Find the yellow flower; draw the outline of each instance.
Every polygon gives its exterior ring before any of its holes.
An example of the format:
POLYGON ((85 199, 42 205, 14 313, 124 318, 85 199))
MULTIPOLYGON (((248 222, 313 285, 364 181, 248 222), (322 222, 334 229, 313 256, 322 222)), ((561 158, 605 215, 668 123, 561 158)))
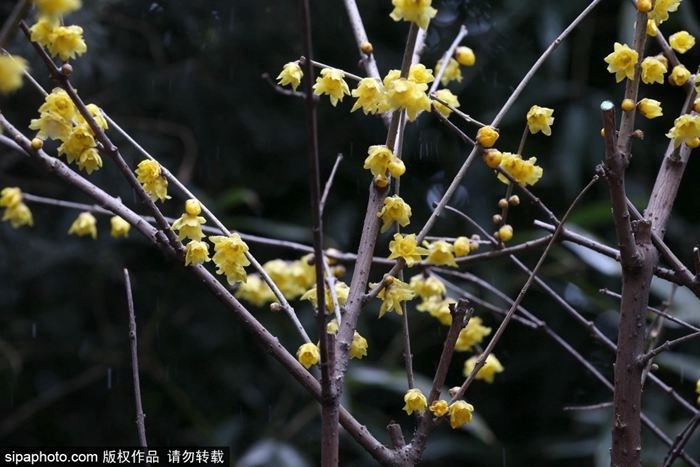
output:
POLYGON ((454 256, 453 247, 451 244, 443 240, 438 240, 429 244, 428 249, 429 250, 426 262, 430 264, 439 266, 443 265, 448 266, 457 267, 454 256))
MULTIPOLYGON (((96 105, 91 103, 86 105, 86 108, 99 128, 105 130, 109 127, 106 119, 101 109, 96 105)), ((77 113, 76 115, 76 119, 79 124, 88 124, 81 114, 77 113)))
POLYGON ((278 83, 283 86, 286 85, 290 85, 295 92, 299 85, 301 80, 303 76, 303 72, 297 61, 291 62, 285 64, 282 70, 277 77, 278 83))
POLYGON ((388 259, 392 259, 403 258, 405 261, 408 267, 410 267, 421 260, 421 256, 429 254, 427 249, 417 246, 416 235, 412 234, 406 236, 396 233, 389 245, 391 253, 388 259))
POLYGON ((110 220, 111 230, 111 236, 115 238, 128 237, 131 226, 128 222, 119 216, 114 215, 110 220))
POLYGON ((243 241, 238 233, 233 233, 229 236, 208 236, 209 240, 214 244, 214 255, 212 259, 217 267, 216 274, 225 274, 229 284, 233 285, 237 282, 246 282, 247 276, 244 267, 251 264, 246 255, 249 250, 248 245, 243 241))
POLYGON ((202 263, 210 261, 208 245, 206 242, 195 240, 191 240, 186 246, 186 251, 185 266, 202 264, 202 263))
POLYGON ((48 138, 56 140, 56 139, 63 140, 67 139, 73 128, 72 123, 60 115, 54 112, 45 112, 40 115, 40 118, 31 120, 29 128, 33 130, 37 130, 37 138, 44 140, 48 138))
MULTIPOLYGON (((501 159, 500 167, 510 174, 520 185, 533 185, 539 181, 543 173, 542 168, 536 165, 536 158, 532 157, 527 160, 522 159, 520 155, 504 152, 501 159)), ((507 178, 500 173, 497 178, 502 182, 508 184, 509 182, 507 178)))
POLYGON ((654 6, 653 10, 648 13, 648 19, 655 21, 656 24, 660 24, 668 19, 670 12, 675 12, 678 8, 682 0, 657 0, 654 2, 654 6))
POLYGON ((351 358, 360 359, 367 355, 368 341, 363 337, 355 330, 349 353, 351 358))
POLYGON ((669 43, 673 49, 679 53, 683 54, 695 45, 695 40, 694 36, 683 30, 673 34, 669 38, 669 43))
POLYGON ((386 145, 373 145, 368 148, 368 157, 365 159, 363 169, 369 169, 374 176, 384 176, 388 170, 392 177, 398 178, 405 173, 405 166, 401 160, 393 154, 393 153, 386 145))
POLYGON ((436 277, 432 276, 426 276, 421 273, 410 278, 410 287, 424 302, 432 297, 437 297, 442 298, 446 292, 446 287, 444 283, 436 277))
POLYGON ((409 80, 419 84, 428 84, 434 81, 433 71, 427 68, 426 68, 424 64, 418 63, 410 66, 408 77, 409 80))
POLYGON ((386 232, 396 221, 402 226, 407 226, 410 222, 411 208, 398 194, 384 198, 384 207, 376 215, 381 218, 383 222, 380 232, 386 232))
POLYGON ((49 53, 54 57, 58 56, 64 61, 71 59, 83 54, 87 51, 87 46, 82 36, 84 30, 79 26, 74 25, 72 26, 58 26, 53 29, 51 40, 47 46, 49 53))
POLYGON ((554 120, 553 113, 553 109, 534 105, 529 110, 526 117, 529 130, 532 135, 540 131, 547 136, 551 135, 551 126, 554 120))
POLYGON ((436 417, 441 417, 448 413, 448 405, 447 401, 443 400, 435 400, 429 407, 430 412, 436 417))
MULTIPOLYGON (((334 287, 339 306, 344 306, 347 302, 349 294, 349 286, 345 283, 341 281, 336 281, 334 287)), ((307 291, 301 296, 301 300, 309 300, 315 308, 318 308, 317 291, 315 285, 307 291)), ((324 303, 327 313, 333 313, 335 310, 330 290, 326 285, 324 291, 325 292, 324 303)))
POLYGON ((455 58, 460 65, 465 66, 474 66, 476 58, 474 52, 470 47, 464 46, 459 46, 455 51, 455 58))
POLYGON ((22 202, 22 193, 20 188, 16 187, 5 187, 0 192, 0 207, 9 208, 16 206, 22 202))
POLYGON ((170 198, 167 193, 168 181, 162 174, 161 166, 156 160, 146 159, 139 163, 135 171, 138 180, 142 185, 144 189, 154 201, 159 200, 164 201, 170 198))
POLYGON ((416 307, 417 310, 423 312, 427 311, 430 315, 438 320, 443 326, 450 326, 452 323, 452 315, 450 309, 450 305, 457 303, 452 299, 448 298, 444 299, 437 297, 432 297, 424 301, 416 307))
POLYGON ((657 57, 646 57, 641 64, 641 79, 646 84, 651 84, 655 83, 664 84, 664 75, 667 71, 667 65, 657 57))
POLYGON ((660 101, 648 98, 644 98, 638 102, 637 107, 640 112, 645 118, 650 119, 656 118, 663 115, 660 101))
POLYGON ((391 18, 395 21, 399 21, 401 20, 415 23, 422 29, 427 29, 430 19, 436 15, 437 10, 431 7, 432 0, 391 0, 394 8, 390 15, 391 18))
POLYGON ((59 115, 67 121, 71 121, 77 114, 77 110, 73 102, 65 90, 58 88, 54 88, 51 93, 46 96, 43 104, 38 109, 40 113, 51 112, 59 115))
POLYGON ((67 156, 66 157, 69 164, 79 159, 82 153, 88 149, 96 146, 95 140, 91 129, 86 125, 76 125, 58 148, 58 154, 67 156))
MULTIPOLYGON (((483 380, 488 383, 492 383, 494 380, 495 374, 503 372, 504 369, 500 362, 493 354, 489 354, 485 362, 484 366, 480 369, 476 375, 476 380, 483 380)), ((463 374, 466 378, 472 373, 479 358, 478 356, 471 357, 465 362, 463 374)))
POLYGON ((314 94, 319 95, 329 95, 332 105, 336 106, 338 101, 342 101, 345 94, 349 95, 350 91, 348 85, 344 79, 344 74, 341 70, 329 68, 325 68, 320 71, 321 76, 317 77, 316 82, 313 87, 314 94))
POLYGON ((454 253, 456 257, 461 257, 465 256, 469 254, 471 250, 471 244, 470 240, 465 236, 461 236, 456 238, 453 244, 454 253))
POLYGON ((58 16, 66 14, 81 8, 81 0, 34 0, 34 3, 39 11, 39 15, 43 15, 58 16))
POLYGON ((299 281, 300 277, 292 263, 279 259, 267 261, 263 266, 264 270, 281 291, 285 298, 292 299, 301 296, 313 283, 309 284, 304 281, 299 281))
POLYGON ((658 27, 655 21, 650 19, 647 22, 646 30, 646 34, 651 37, 656 37, 658 34, 658 27))
POLYGON ((22 86, 22 78, 23 74, 28 68, 26 60, 19 56, 13 55, 0 55, 0 93, 7 94, 13 92, 22 86))
POLYGON ((697 404, 700 405, 700 379, 698 379, 696 383, 696 390, 695 390, 698 395, 699 393, 699 396, 697 400, 697 404))
POLYGON ((501 241, 505 243, 506 242, 510 241, 513 237, 513 228, 510 224, 506 224, 502 226, 501 226, 497 232, 497 233, 496 237, 501 241))
POLYGON ((359 83, 356 89, 352 89, 351 96, 358 98, 351 110, 352 113, 361 107, 365 115, 370 114, 382 113, 388 110, 385 94, 384 87, 381 82, 373 78, 363 78, 359 83))
POLYGON ((607 70, 611 73, 615 73, 617 83, 621 81, 626 77, 630 80, 634 78, 635 66, 638 61, 638 53, 625 44, 621 44, 615 41, 614 47, 614 51, 605 57, 604 61, 608 64, 607 70))
POLYGON ((319 349, 316 344, 310 343, 303 343, 298 349, 296 354, 297 356, 297 360, 307 369, 314 365, 318 363, 320 359, 320 353, 319 349))
POLYGON ((96 170, 100 169, 103 165, 101 157, 98 151, 94 146, 85 150, 81 153, 77 159, 77 165, 80 170, 85 170, 89 174, 96 170))
POLYGON ((93 239, 97 239, 96 221, 95 217, 89 212, 82 212, 76 219, 72 224, 68 231, 68 234, 74 234, 78 236, 83 236, 90 235, 93 239))
POLYGON ((678 147, 683 141, 687 145, 692 144, 693 139, 700 137, 700 115, 695 115, 685 114, 675 119, 673 126, 666 135, 668 138, 672 139, 675 147, 678 147))
POLYGON ((462 400, 458 400, 449 405, 448 411, 450 416, 450 424, 451 428, 456 429, 466 424, 471 422, 474 410, 474 406, 462 400))
POLYGON ((485 126, 480 128, 477 132, 476 139, 481 146, 485 148, 491 148, 499 138, 499 132, 494 127, 490 126, 485 126))
POLYGON ((332 320, 328 322, 326 328, 326 332, 329 334, 334 334, 334 335, 338 333, 339 327, 338 323, 336 319, 332 319, 332 320))
MULTIPOLYGON (((450 58, 441 78, 441 84, 446 87, 450 82, 454 81, 461 82, 463 77, 461 71, 459 62, 455 58, 450 58)), ((437 62, 435 69, 435 75, 438 75, 442 66, 442 60, 437 62)))
POLYGON ((18 228, 24 225, 33 226, 33 217, 31 211, 25 203, 22 202, 6 208, 1 221, 9 221, 13 228, 18 228))
POLYGON ((388 79, 389 75, 384 79, 384 83, 390 108, 397 109, 405 109, 408 115, 409 121, 414 121, 421 112, 430 110, 430 100, 426 93, 428 86, 424 83, 418 83, 409 79, 402 78, 392 79, 388 79))
POLYGON ((35 24, 30 29, 30 37, 31 41, 36 42, 41 45, 48 48, 49 44, 53 42, 54 29, 60 25, 58 19, 45 16, 41 16, 35 24))
POLYGON ((414 388, 407 391, 404 396, 404 400, 405 404, 403 409, 409 416, 414 412, 423 413, 427 406, 427 400, 425 396, 420 389, 414 388))
POLYGON ((247 276, 246 282, 241 283, 235 294, 239 298, 244 300, 256 306, 260 307, 269 302, 275 299, 275 298, 271 290, 258 274, 252 274, 247 276))
POLYGON ((691 75, 689 71, 683 64, 674 66, 668 79, 670 84, 677 86, 681 86, 685 84, 689 80, 691 75))
MULTIPOLYGON (((435 94, 438 98, 455 108, 458 108, 460 105, 458 98, 448 89, 439 89, 435 94)), ((442 114, 443 116, 448 117, 453 111, 448 107, 439 102, 435 101, 434 100, 433 104, 436 110, 442 114)))
POLYGON ((202 224, 206 223, 206 219, 198 215, 201 211, 201 206, 197 200, 193 199, 186 200, 185 211, 172 225, 172 229, 178 233, 178 240, 182 241, 182 240, 187 238, 198 241, 201 240, 204 235, 202 231, 202 224))
MULTIPOLYGON (((402 302, 410 300, 414 298, 415 294, 408 284, 397 279, 391 276, 389 276, 383 280, 387 285, 378 293, 377 297, 383 301, 379 313, 379 318, 381 318, 385 313, 393 311, 400 315, 404 314, 401 305, 402 302)), ((378 284, 370 284, 370 288, 375 288, 378 284)))
POLYGON ((492 329, 489 327, 483 326, 481 317, 472 317, 469 321, 466 327, 461 330, 458 336, 455 346, 456 351, 470 351, 474 345, 481 343, 486 336, 490 335, 492 329))

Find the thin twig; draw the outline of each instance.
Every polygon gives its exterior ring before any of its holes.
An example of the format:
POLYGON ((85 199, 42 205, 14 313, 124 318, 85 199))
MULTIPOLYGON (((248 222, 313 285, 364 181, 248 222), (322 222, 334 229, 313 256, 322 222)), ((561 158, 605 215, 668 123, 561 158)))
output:
POLYGON ((695 431, 700 424, 700 412, 697 412, 690 420, 686 426, 676 438, 671 448, 667 454, 661 467, 671 467, 675 459, 681 454, 684 447, 688 442, 695 431))
POLYGON ((320 206, 320 211, 322 216, 324 211, 326 203, 328 197, 338 168, 343 159, 342 153, 339 153, 337 156, 333 166, 326 182, 323 193, 321 197, 320 206))
POLYGON ((32 4, 32 0, 19 0, 8 17, 3 24, 2 29, 0 29, 0 49, 4 48, 9 42, 16 30, 20 22, 26 15, 31 8, 32 4))
POLYGON ((147 444, 145 422, 145 414, 143 410, 141 395, 139 367, 137 333, 134 304, 129 273, 127 268, 123 269, 129 319, 129 332, 132 373, 136 411, 136 423, 140 446, 147 449, 147 444))
POLYGON ((452 56, 462 40, 468 33, 467 28, 463 25, 461 25, 459 30, 449 47, 445 51, 440 60, 441 66, 428 92, 429 95, 432 95, 440 84, 443 75, 452 56))
MULTIPOLYGON (((700 332, 700 328, 697 327, 672 315, 667 312, 654 307, 648 306, 647 310, 655 314, 663 317, 673 322, 691 330, 698 332, 700 332)), ((599 289, 599 293, 618 299, 620 299, 621 295, 605 288, 599 289)))
POLYGON ((639 357, 639 363, 644 364, 651 359, 663 352, 674 346, 687 341, 695 338, 700 337, 700 331, 699 331, 671 340, 667 340, 662 344, 648 352, 644 354, 639 357))

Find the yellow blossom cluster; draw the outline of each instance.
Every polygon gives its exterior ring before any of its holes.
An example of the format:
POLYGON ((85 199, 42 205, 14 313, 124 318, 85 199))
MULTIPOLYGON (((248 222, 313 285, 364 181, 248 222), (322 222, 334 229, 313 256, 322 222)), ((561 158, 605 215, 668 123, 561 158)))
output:
POLYGON ((383 80, 386 96, 390 110, 396 110, 401 109, 406 111, 409 121, 414 121, 421 112, 430 110, 430 100, 427 95, 428 85, 434 78, 431 71, 427 69, 421 64, 412 65, 407 78, 402 78, 399 70, 390 70, 383 80))
MULTIPOLYGON (((58 155, 65 155, 68 163, 76 162, 80 170, 84 170, 89 174, 102 167, 102 160, 98 151, 94 133, 86 121, 79 113, 74 103, 66 91, 56 87, 52 92, 45 97, 45 101, 38 109, 40 114, 39 118, 31 120, 29 128, 37 131, 36 137, 42 140, 49 139, 59 140, 62 144, 58 148, 58 155)), ((104 131, 108 126, 100 108, 94 104, 87 104, 86 108, 99 127, 104 131)))
POLYGON ((421 300, 416 309, 421 312, 427 312, 433 317, 437 319, 443 325, 449 326, 452 321, 452 316, 450 310, 450 305, 456 303, 453 299, 445 298, 446 288, 444 283, 436 277, 420 274, 412 277, 409 283, 410 287, 421 300))
MULTIPOLYGON (((484 364, 476 374, 475 379, 484 381, 491 384, 494 380, 496 374, 504 371, 504 368, 495 355, 489 354, 484 364)), ((472 356, 465 362, 463 372, 464 376, 467 377, 472 373, 480 356, 472 356)))
POLYGON ((137 176, 137 180, 140 182, 144 189, 155 202, 157 200, 164 201, 171 198, 167 193, 168 182, 163 173, 162 174, 162 169, 158 161, 151 159, 145 159, 140 162, 135 170, 137 176))
POLYGON ((21 189, 17 187, 5 187, 0 192, 0 208, 4 208, 4 211, 2 221, 9 221, 14 229, 25 225, 29 226, 33 226, 33 217, 31 212, 25 203, 23 202, 21 189))
MULTIPOLYGON (((543 174, 542 168, 536 165, 537 158, 532 157, 527 160, 523 159, 519 154, 514 154, 507 152, 501 153, 499 166, 514 178, 517 183, 521 185, 533 185, 537 183, 543 174)), ((497 178, 502 182, 508 184, 509 180, 500 173, 497 178)))
POLYGON ((673 126, 666 135, 668 138, 672 139, 675 147, 679 147, 682 142, 683 143, 692 148, 698 147, 700 144, 700 115, 696 114, 685 114, 675 119, 673 126))
POLYGON ((248 245, 243 241, 238 233, 233 233, 228 236, 209 236, 208 238, 214 246, 214 255, 212 259, 217 268, 217 274, 225 274, 228 284, 233 285, 237 282, 246 282, 247 276, 244 267, 251 264, 246 255, 249 249, 248 245))
POLYGON ((63 62, 83 54, 88 50, 83 37, 83 29, 78 25, 65 26, 62 16, 80 8, 81 4, 80 0, 35 0, 39 16, 37 22, 30 28, 31 34, 31 40, 43 46, 54 57, 60 57, 63 62))
POLYGON ((26 60, 19 56, 18 55, 0 55, 0 94, 8 94, 16 90, 21 87, 23 73, 28 69, 26 60))
POLYGON ((391 177, 397 178, 404 174, 406 169, 403 161, 396 156, 386 145, 373 145, 368 148, 368 155, 364 162, 363 168, 370 170, 373 176, 380 179, 386 180, 387 171, 391 177))

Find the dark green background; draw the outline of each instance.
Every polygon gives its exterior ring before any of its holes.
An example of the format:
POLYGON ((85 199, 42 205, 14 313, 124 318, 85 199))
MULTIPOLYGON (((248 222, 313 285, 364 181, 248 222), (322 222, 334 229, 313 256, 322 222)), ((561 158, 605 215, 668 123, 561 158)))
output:
MULTIPOLYGON (((169 262, 134 232, 128 240, 111 240, 106 217, 100 217, 97 242, 65 234, 77 212, 32 204, 36 227, 17 230, 0 224, 0 445, 136 445, 123 268, 131 270, 138 318, 143 399, 149 442, 153 445, 230 445, 234 459, 257 453, 263 462, 241 461, 241 465, 317 465, 320 427, 317 404, 239 327, 234 317, 179 265, 169 262)), ((304 108, 302 101, 278 94, 260 75, 276 75, 283 64, 301 56, 298 2, 258 0, 149 2, 112 0, 88 3, 65 22, 84 26, 89 52, 74 63, 73 81, 84 99, 98 104, 184 181, 233 230, 310 243, 304 108)), ((610 410, 567 412, 562 407, 607 402, 612 396, 544 335, 513 324, 495 351, 506 368, 493 385, 475 382, 467 396, 479 415, 479 424, 465 433, 440 426, 429 443, 424 465, 524 466, 608 464, 610 410)), ((556 109, 552 138, 538 134, 528 139, 525 156, 537 156, 545 175, 534 191, 560 216, 602 158, 599 105, 604 98, 619 101, 624 90, 604 68, 614 40, 630 41, 631 4, 607 1, 596 9, 545 64, 501 125, 500 149, 515 151, 523 129, 525 113, 533 103, 556 109)), ((471 31, 463 43, 475 49, 477 66, 463 70, 464 81, 452 87, 467 114, 488 122, 542 51, 588 2, 436 0, 440 13, 430 26, 424 62, 432 67, 462 23, 471 31)), ((379 118, 348 113, 353 101, 348 98, 335 109, 323 98, 319 110, 322 177, 326 177, 338 153, 345 155, 326 209, 326 244, 349 252, 357 247, 370 176, 361 168, 368 145, 382 143, 386 132, 379 118)), ((386 424, 398 420, 409 437, 414 423, 401 409, 404 390, 399 319, 392 314, 378 321, 374 304, 360 318, 359 329, 369 340, 369 357, 351 365, 344 403, 379 438, 387 441, 386 424)), ((429 204, 454 174, 469 150, 432 117, 425 114, 407 128, 404 156, 408 171, 401 179, 402 195, 413 207, 412 231, 427 217, 429 204)), ((546 281, 613 337, 616 302, 597 293, 602 286, 619 291, 619 279, 558 246, 542 269, 546 281)), ((629 196, 643 208, 668 140, 663 135, 670 128, 684 98, 680 89, 643 85, 640 96, 663 100, 664 117, 639 123, 647 137, 636 144, 628 179, 629 196)), ((358 74, 357 52, 341 1, 312 1, 316 58, 358 74)), ((398 68, 408 24, 392 22, 390 1, 359 0, 381 71, 398 68)), ((523 303, 610 377, 613 357, 539 291, 533 289, 523 303)), ((0 151, 0 186, 17 186, 33 194, 90 203, 87 198, 4 147, 0 151)), ((685 262, 698 239, 698 163, 692 157, 668 231, 667 240, 685 262)), ((458 205, 491 230, 490 219, 505 188, 478 162, 464 181, 458 205)), ((446 329, 430 317, 410 312, 416 370, 422 378, 432 376, 446 329)), ((599 184, 576 211, 571 222, 614 246, 606 187, 599 184)), ((689 343, 662 362, 659 374, 690 399, 700 367, 697 343, 689 343)), ((645 392, 645 410, 672 438, 680 431, 688 416, 653 388, 645 392)), ((27 85, 18 94, 0 100, 1 109, 19 128, 26 128, 42 98, 27 85)), ((514 297, 525 280, 505 259, 469 269, 514 297)), ((105 161, 105 168, 89 177, 143 211, 112 163, 105 161)), ((293 351, 300 342, 283 317, 263 308, 253 312, 293 351)), ((541 235, 530 223, 539 213, 526 202, 511 213, 517 241, 541 235)), ((700 34, 692 1, 661 27, 668 34, 682 28, 700 34)), ((15 37, 9 49, 30 59, 34 76, 47 88, 53 86, 23 37, 15 37)), ((342 465, 372 465, 372 460, 347 436, 342 437, 342 465)), ((474 231, 453 215, 443 215, 432 232, 439 235, 469 235, 474 231)), ((250 244, 258 260, 298 257, 294 252, 250 244)), ((646 431, 644 458, 657 465, 666 451, 646 431)), ((450 385, 460 384, 463 355, 457 355, 448 379, 450 385)), ((686 301, 675 310, 699 322, 696 301, 686 301)), ((115 134, 114 139, 131 165, 141 158, 115 134)), ((698 46, 682 58, 691 71, 698 65, 698 46)), ((164 206, 165 214, 178 216, 182 203, 175 199, 164 206)), ((311 325, 309 305, 299 304, 298 313, 311 325)), ((14 2, 0 1, 0 18, 5 18, 14 2)), ((477 308, 487 324, 495 328, 499 320, 477 308)), ((385 255, 389 234, 381 236, 377 253, 385 255)), ((469 286, 470 291, 494 301, 488 292, 469 286)), ((666 296, 655 293, 650 302, 658 306, 666 296)), ((668 329, 663 336, 678 336, 678 329, 668 329)), ((533 266, 537 254, 522 257, 533 266)), ((385 271, 377 267, 374 281, 385 271)))

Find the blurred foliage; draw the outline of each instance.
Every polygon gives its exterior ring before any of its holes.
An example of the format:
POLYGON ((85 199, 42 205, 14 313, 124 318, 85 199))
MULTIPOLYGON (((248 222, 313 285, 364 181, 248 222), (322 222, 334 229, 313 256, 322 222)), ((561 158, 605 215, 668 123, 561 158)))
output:
MULTIPOLYGON (((238 325, 234 318, 178 265, 166 260, 135 233, 126 241, 111 240, 103 217, 97 242, 65 235, 76 212, 32 204, 36 228, 16 230, 0 225, 0 443, 7 445, 136 445, 127 320, 122 270, 126 266, 133 277, 139 334, 143 400, 150 445, 228 444, 240 466, 307 466, 319 462, 318 406, 238 325)), ((276 75, 283 64, 302 55, 297 3, 266 0, 153 1, 105 0, 88 3, 68 20, 84 27, 90 51, 74 64, 74 82, 84 98, 99 105, 183 180, 233 229, 310 243, 303 102, 279 94, 260 75, 276 75)), ((563 407, 610 402, 611 395, 546 335, 512 324, 496 351, 506 370, 493 385, 475 382, 466 398, 477 407, 478 421, 463 433, 441 426, 430 440, 423 465, 606 466, 611 422, 608 410, 564 411, 563 407)), ((606 72, 603 60, 616 40, 630 40, 630 2, 600 5, 549 59, 502 123, 500 149, 516 151, 526 112, 533 103, 556 109, 553 137, 530 136, 524 154, 536 156, 546 172, 534 191, 559 216, 601 163, 599 101, 620 99, 624 89, 606 72)), ((484 122, 493 117, 536 58, 589 2, 498 0, 435 0, 439 13, 429 31, 423 62, 432 67, 463 23, 471 32, 463 43, 475 49, 477 61, 455 88, 464 111, 484 122)), ((349 113, 350 98, 334 109, 323 101, 319 109, 322 172, 326 177, 338 153, 345 155, 326 209, 327 245, 351 252, 358 244, 369 179, 362 166, 368 145, 382 142, 385 130, 379 118, 349 113)), ((378 438, 387 441, 386 424, 398 419, 409 436, 413 421, 401 411, 404 382, 398 317, 377 318, 371 305, 358 324, 370 344, 368 359, 351 364, 344 403, 378 438)), ((469 150, 433 118, 425 115, 407 129, 404 159, 409 170, 402 180, 402 194, 413 207, 413 226, 428 216, 430 203, 439 197, 469 150)), ((616 301, 598 293, 599 288, 619 289, 618 277, 593 255, 558 245, 545 265, 542 277, 586 316, 614 338, 616 301)), ((636 144, 628 178, 630 195, 641 207, 649 193, 667 141, 664 136, 678 112, 683 97, 678 89, 644 86, 641 94, 664 101, 664 117, 640 124, 646 139, 636 144)), ((314 1, 313 8, 316 59, 360 74, 355 44, 341 2, 314 1)), ((536 288, 523 303, 610 378, 614 358, 536 288)), ((0 186, 19 186, 26 192, 81 202, 91 201, 6 148, 0 148, 0 186)), ((390 1, 359 0, 382 72, 399 67, 407 25, 389 20, 390 1)), ((692 158, 668 229, 667 242, 686 261, 700 234, 696 216, 700 201, 695 192, 700 165, 692 158)), ((504 188, 485 167, 476 163, 455 203, 487 227, 504 188)), ((433 374, 446 330, 430 317, 411 312, 416 370, 422 382, 433 374)), ((575 211, 572 224, 608 244, 615 245, 606 188, 600 183, 575 211)), ((659 374, 690 399, 698 371, 698 342, 688 344, 661 359, 659 374)), ((666 396, 651 388, 644 393, 646 413, 673 438, 688 418, 666 396)), ((504 259, 474 266, 471 271, 514 297, 526 279, 504 259)), ((29 85, 0 103, 5 114, 21 128, 33 117, 42 98, 29 85)), ((106 161, 105 168, 89 177, 137 208, 141 208, 113 165, 106 161)), ((261 308, 255 314, 291 350, 299 341, 283 317, 261 308)), ((530 226, 538 211, 525 202, 512 213, 517 241, 541 234, 530 226)), ((688 0, 662 29, 700 32, 694 6, 688 0)), ((30 59, 33 73, 45 88, 52 86, 24 38, 16 36, 8 48, 30 59)), ((343 465, 372 465, 372 460, 347 436, 342 443, 343 465)), ((453 236, 474 233, 459 218, 443 215, 433 233, 453 236)), ((644 433, 646 460, 655 465, 666 451, 648 431, 644 433)), ((261 262, 277 257, 294 258, 296 254, 276 248, 251 245, 261 262)), ((675 310, 698 322, 697 299, 687 297, 675 310)), ((447 382, 460 384, 463 355, 457 355, 447 382)), ((140 157, 126 142, 115 137, 129 163, 136 164, 140 157)), ((653 306, 668 298, 668 285, 654 289, 653 306)), ((174 201, 163 206, 166 214, 177 215, 182 205, 174 201)), ((463 284, 471 293, 496 301, 487 291, 463 284)), ((305 322, 313 323, 307 303, 297 307, 305 322)), ((490 327, 498 326, 498 318, 476 309, 490 327)), ((5 18, 15 2, 0 2, 0 18, 5 18)), ((389 234, 380 237, 377 254, 385 254, 389 234)), ((700 55, 695 48, 683 58, 693 65, 700 55)), ((667 328, 663 336, 679 336, 677 329, 667 328)), ((699 457, 700 442, 688 446, 699 457)), ((533 265, 537 254, 522 257, 533 265)))

